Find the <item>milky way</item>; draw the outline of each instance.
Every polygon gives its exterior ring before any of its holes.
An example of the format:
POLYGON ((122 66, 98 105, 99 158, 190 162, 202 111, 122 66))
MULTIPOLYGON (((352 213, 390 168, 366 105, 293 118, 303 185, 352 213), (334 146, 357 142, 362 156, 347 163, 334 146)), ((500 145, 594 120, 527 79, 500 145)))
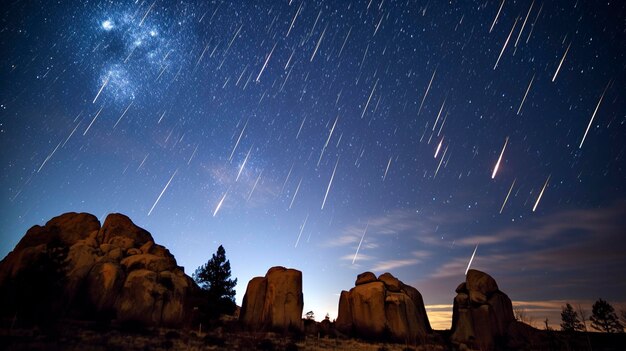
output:
POLYGON ((489 1, 452 3, 436 1, 340 1, 192 2, 184 1, 15 2, 3 5, 0 29, 0 121, 1 179, 0 255, 8 253, 28 228, 66 211, 92 212, 102 220, 110 212, 123 212, 168 247, 189 274, 223 243, 239 283, 237 298, 240 303, 247 280, 278 264, 303 270, 306 310, 335 315, 339 292, 352 286, 356 274, 369 269, 378 274, 389 271, 421 290, 427 304, 449 304, 471 258, 472 267, 490 272, 513 300, 592 300, 600 296, 620 302, 624 282, 618 288, 613 278, 626 276, 625 218, 626 82, 626 6, 620 2, 489 1))

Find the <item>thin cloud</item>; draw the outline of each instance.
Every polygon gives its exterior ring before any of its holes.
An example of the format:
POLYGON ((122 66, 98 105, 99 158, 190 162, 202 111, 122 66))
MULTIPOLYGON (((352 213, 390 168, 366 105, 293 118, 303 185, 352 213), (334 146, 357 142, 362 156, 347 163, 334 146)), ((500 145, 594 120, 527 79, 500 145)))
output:
POLYGON ((397 268, 414 265, 420 262, 418 259, 411 259, 383 261, 376 264, 371 270, 376 272, 383 271, 389 271, 397 268))

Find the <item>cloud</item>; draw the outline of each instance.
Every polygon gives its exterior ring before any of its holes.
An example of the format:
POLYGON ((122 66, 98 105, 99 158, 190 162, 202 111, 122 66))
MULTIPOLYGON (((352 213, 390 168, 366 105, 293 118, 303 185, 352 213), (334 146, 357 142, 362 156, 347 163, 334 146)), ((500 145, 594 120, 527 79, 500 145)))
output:
MULTIPOLYGON (((586 314, 586 320, 589 329, 590 327, 589 317, 591 313, 591 307, 594 301, 590 300, 538 300, 536 301, 512 301, 514 312, 523 314, 522 318, 524 322, 538 328, 544 328, 546 318, 548 321, 548 325, 554 329, 560 330, 561 312, 566 303, 570 303, 578 313, 579 305, 586 314)), ((433 329, 439 330, 450 329, 453 311, 453 304, 440 304, 428 305, 425 306, 429 320, 433 329)), ((618 310, 626 307, 626 301, 621 302, 615 302, 611 304, 618 310)))
MULTIPOLYGON (((366 255, 359 253, 357 257, 357 260, 360 261, 370 261, 375 259, 375 257, 366 255)), ((340 260, 351 261, 354 259, 354 254, 348 254, 343 256, 342 257, 341 255, 340 260)))
POLYGON ((472 246, 477 243, 484 244, 494 244, 513 241, 519 239, 526 242, 546 241, 557 238, 567 239, 573 235, 585 234, 592 235, 603 235, 607 233, 612 233, 623 228, 624 220, 619 217, 626 215, 626 204, 621 201, 609 207, 598 209, 584 209, 566 210, 541 217, 534 218, 527 224, 512 226, 488 235, 477 235, 456 240, 456 244, 472 246))
POLYGON ((389 271, 397 268, 414 265, 420 262, 418 259, 410 258, 412 259, 395 260, 383 261, 376 264, 371 270, 374 271, 389 271))

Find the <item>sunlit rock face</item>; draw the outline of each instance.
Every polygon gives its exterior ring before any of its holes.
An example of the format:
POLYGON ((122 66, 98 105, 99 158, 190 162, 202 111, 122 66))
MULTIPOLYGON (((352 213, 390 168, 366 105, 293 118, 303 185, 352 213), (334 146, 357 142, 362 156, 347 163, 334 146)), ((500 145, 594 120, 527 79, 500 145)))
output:
POLYGON ((456 289, 457 295, 454 300, 451 342, 460 346, 464 345, 476 349, 493 350, 505 344, 507 331, 511 324, 515 320, 511 301, 506 294, 500 291, 494 279, 486 273, 472 269, 467 272, 466 281, 460 284, 456 289))
POLYGON ((303 331, 302 314, 303 310, 302 275, 300 271, 283 267, 271 267, 264 277, 254 277, 248 284, 243 300, 240 316, 240 321, 249 328, 253 330, 296 331, 303 331))
POLYGON ((159 326, 181 326, 190 318, 192 307, 189 301, 199 290, 191 278, 185 275, 183 268, 178 266, 174 257, 166 248, 155 243, 150 233, 134 224, 129 218, 121 214, 109 214, 101 227, 95 216, 85 213, 67 213, 52 219, 43 226, 36 225, 29 230, 15 248, 0 264, 0 288, 4 294, 21 294, 18 290, 29 284, 36 289, 39 284, 35 281, 17 286, 15 282, 25 276, 25 272, 31 271, 38 258, 47 255, 52 248, 63 250, 66 254, 63 261, 63 295, 58 304, 68 311, 66 315, 83 319, 109 319, 121 322, 138 322, 144 325, 159 326))
POLYGON ((376 278, 372 272, 366 272, 358 275, 354 288, 349 291, 342 291, 340 296, 338 317, 336 323, 336 328, 344 333, 365 338, 376 339, 390 338, 396 341, 414 344, 423 342, 431 329, 426 313, 422 297, 418 290, 403 283, 388 272, 376 278))

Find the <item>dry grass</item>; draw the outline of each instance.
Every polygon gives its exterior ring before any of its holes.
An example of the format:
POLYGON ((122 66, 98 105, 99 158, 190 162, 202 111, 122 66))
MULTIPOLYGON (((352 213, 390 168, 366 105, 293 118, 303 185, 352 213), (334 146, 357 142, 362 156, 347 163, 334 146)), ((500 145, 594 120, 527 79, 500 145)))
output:
POLYGON ((36 329, 15 329, 11 330, 0 328, 0 349, 13 350, 104 350, 135 350, 139 351, 148 350, 162 351, 177 350, 193 351, 208 350, 250 350, 283 351, 307 350, 311 351, 332 350, 343 351, 354 350, 377 351, 406 351, 410 350, 419 351, 434 351, 445 350, 442 345, 424 345, 420 346, 380 343, 372 343, 351 339, 318 338, 309 336, 298 339, 272 333, 232 332, 225 332, 219 328, 206 333, 169 329, 155 329, 139 331, 129 331, 114 329, 99 330, 79 325, 70 324, 61 328, 44 333, 36 329))

